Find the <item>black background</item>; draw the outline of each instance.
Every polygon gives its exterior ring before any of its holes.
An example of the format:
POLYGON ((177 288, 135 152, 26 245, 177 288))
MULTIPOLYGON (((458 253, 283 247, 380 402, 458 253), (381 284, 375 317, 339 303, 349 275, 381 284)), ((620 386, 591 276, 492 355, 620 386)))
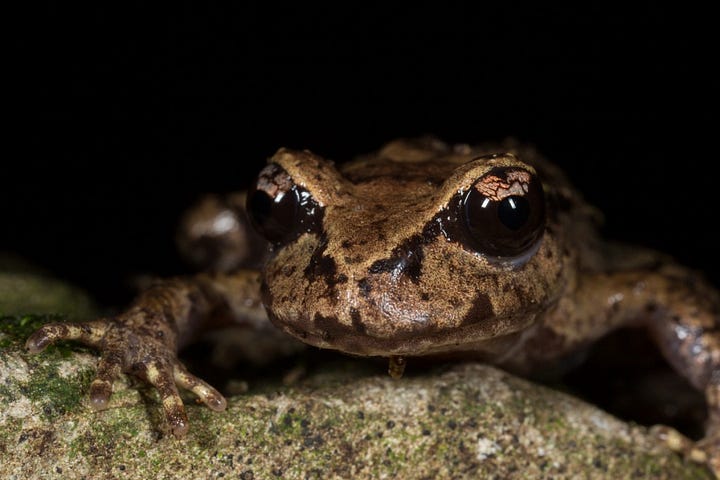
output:
POLYGON ((709 106, 712 79, 703 71, 713 56, 705 53, 699 23, 710 13, 643 2, 629 2, 621 8, 587 3, 569 8, 496 2, 477 11, 455 2, 414 2, 412 8, 386 4, 308 8, 256 2, 234 2, 233 8, 179 3, 162 11, 128 3, 115 10, 105 5, 72 9, 63 3, 46 3, 9 20, 14 25, 4 70, 9 107, 5 110, 7 142, 3 156, 0 249, 15 252, 84 287, 106 303, 123 303, 128 297, 127 279, 138 273, 173 274, 187 271, 176 253, 173 238, 178 215, 202 193, 230 191, 246 187, 265 159, 281 146, 307 148, 337 161, 374 149, 394 137, 433 133, 448 141, 479 142, 513 136, 534 144, 564 168, 590 201, 605 211, 607 235, 665 250, 719 282, 716 185, 712 136, 714 109, 709 106))

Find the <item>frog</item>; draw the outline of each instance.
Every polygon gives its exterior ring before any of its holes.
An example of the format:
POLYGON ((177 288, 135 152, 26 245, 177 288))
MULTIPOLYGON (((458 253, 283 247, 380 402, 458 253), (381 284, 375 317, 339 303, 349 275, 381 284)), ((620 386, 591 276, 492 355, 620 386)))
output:
POLYGON ((74 340, 101 351, 96 374, 89 388, 90 404, 97 410, 107 408, 114 382, 122 371, 140 378, 158 391, 168 429, 181 439, 190 427, 179 389, 191 391, 211 410, 224 411, 227 401, 218 390, 189 371, 178 358, 178 351, 209 330, 233 325, 260 331, 275 331, 315 347, 388 360, 388 372, 397 379, 414 359, 464 359, 486 362, 521 376, 574 363, 570 358, 604 336, 623 327, 645 328, 669 364, 706 396, 708 411, 706 434, 700 441, 674 443, 694 460, 707 463, 717 476, 720 466, 720 294, 698 273, 655 251, 604 240, 599 233, 601 214, 586 202, 561 171, 533 147, 513 140, 475 145, 446 143, 434 137, 392 140, 377 151, 339 164, 306 150, 281 149, 271 156, 247 193, 224 201, 211 199, 186 218, 186 232, 181 243, 208 271, 155 281, 122 314, 81 323, 59 322, 43 325, 27 339, 26 347, 35 354, 58 340, 74 340), (257 233, 246 233, 250 224, 257 233))

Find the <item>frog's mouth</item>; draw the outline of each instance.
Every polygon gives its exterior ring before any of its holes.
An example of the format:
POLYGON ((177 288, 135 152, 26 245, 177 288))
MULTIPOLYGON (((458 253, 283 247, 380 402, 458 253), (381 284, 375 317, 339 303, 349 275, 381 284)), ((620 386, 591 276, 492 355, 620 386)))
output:
POLYGON ((336 319, 327 318, 316 315, 314 319, 302 318, 291 320, 268 313, 268 317, 276 327, 305 343, 319 348, 336 350, 353 355, 366 356, 405 356, 410 357, 473 351, 479 355, 488 354, 497 355, 507 350, 519 332, 534 320, 530 316, 515 332, 503 332, 496 336, 488 336, 488 331, 478 324, 432 331, 432 335, 422 330, 405 332, 387 337, 382 337, 371 335, 359 326, 354 327, 343 324, 336 319))

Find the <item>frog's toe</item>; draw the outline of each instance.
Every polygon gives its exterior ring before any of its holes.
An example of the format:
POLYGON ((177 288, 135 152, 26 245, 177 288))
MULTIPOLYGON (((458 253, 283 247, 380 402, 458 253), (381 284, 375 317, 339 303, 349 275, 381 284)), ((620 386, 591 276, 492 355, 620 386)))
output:
POLYGON ((91 322, 77 323, 69 322, 51 323, 43 326, 30 335, 26 342, 26 348, 32 353, 37 353, 42 351, 49 345, 60 340, 73 340, 82 343, 91 347, 98 347, 108 329, 108 320, 97 320, 91 322))
POLYGON ((176 384, 182 388, 189 390, 196 394, 205 405, 214 411, 224 411, 226 407, 227 403, 223 395, 210 385, 201 379, 191 374, 183 365, 178 362, 174 366, 174 376, 176 384))
POLYGON ((178 438, 184 437, 187 433, 189 424, 183 403, 175 383, 172 368, 168 363, 160 361, 158 362, 151 362, 144 366, 140 375, 146 378, 148 382, 156 388, 161 398, 162 406, 166 419, 174 436, 178 438))
POLYGON ((650 428, 650 433, 668 448, 675 452, 687 455, 693 447, 693 441, 673 428, 665 425, 655 425, 650 428))
POLYGON ((716 478, 720 479, 720 436, 709 436, 699 441, 694 447, 690 455, 690 458, 697 463, 706 463, 710 469, 714 474, 716 478))
POLYGON ((714 474, 716 478, 720 479, 720 438, 714 435, 710 435, 697 442, 694 442, 673 428, 662 425, 656 425, 650 428, 651 434, 655 435, 658 440, 670 449, 682 455, 688 460, 692 462, 707 465, 714 474))
POLYGON ((112 386, 122 369, 123 355, 121 350, 105 350, 98 364, 97 373, 90 387, 90 399, 92 407, 97 410, 102 410, 107 407, 112 391, 112 386))

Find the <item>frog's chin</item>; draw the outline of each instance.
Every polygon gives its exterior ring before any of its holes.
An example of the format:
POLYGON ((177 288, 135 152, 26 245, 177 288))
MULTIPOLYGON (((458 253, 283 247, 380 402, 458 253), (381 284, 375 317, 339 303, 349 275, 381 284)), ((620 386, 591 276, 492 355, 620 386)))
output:
POLYGON ((404 356, 408 357, 455 354, 472 352, 475 358, 488 359, 504 355, 507 351, 511 350, 521 335, 519 331, 506 333, 488 338, 487 333, 476 325, 428 334, 418 333, 381 338, 354 331, 347 327, 343 328, 317 330, 303 328, 304 322, 286 322, 270 314, 271 322, 281 330, 305 343, 319 348, 337 350, 351 355, 388 357, 393 356, 404 356))

